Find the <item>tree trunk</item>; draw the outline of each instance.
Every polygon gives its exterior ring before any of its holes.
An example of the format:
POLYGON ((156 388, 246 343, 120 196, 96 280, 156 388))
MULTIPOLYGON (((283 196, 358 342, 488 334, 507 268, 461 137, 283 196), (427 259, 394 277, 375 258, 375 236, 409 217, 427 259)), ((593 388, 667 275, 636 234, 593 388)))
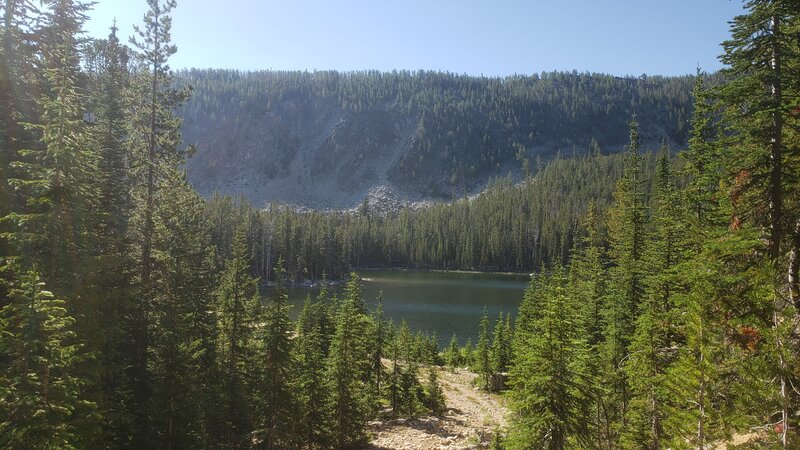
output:
POLYGON ((798 272, 800 272, 800 217, 795 225, 792 238, 792 244, 789 257, 788 274, 788 283, 790 298, 796 309, 798 314, 800 314, 800 281, 798 278, 798 272))
POLYGON ((770 206, 769 223, 770 233, 769 252, 770 258, 774 261, 779 258, 782 235, 782 199, 783 195, 782 188, 782 147, 783 117, 780 108, 782 104, 782 79, 781 63, 782 53, 778 40, 781 30, 780 16, 773 15, 771 19, 771 32, 773 39, 771 65, 773 75, 771 83, 772 129, 770 141, 771 150, 770 157, 769 202, 770 206))

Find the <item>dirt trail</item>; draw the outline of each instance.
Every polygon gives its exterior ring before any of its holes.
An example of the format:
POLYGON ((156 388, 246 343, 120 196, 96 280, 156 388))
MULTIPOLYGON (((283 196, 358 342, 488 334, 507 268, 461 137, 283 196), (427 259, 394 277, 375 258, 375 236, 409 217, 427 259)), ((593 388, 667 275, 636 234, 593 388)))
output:
POLYGON ((476 375, 464 370, 458 369, 454 372, 449 369, 441 368, 438 373, 440 384, 445 394, 447 410, 442 417, 428 416, 412 420, 397 419, 385 421, 372 421, 369 428, 373 438, 368 449, 373 450, 393 449, 416 450, 484 448, 489 443, 496 428, 505 428, 508 411, 504 399, 497 395, 486 393, 475 388, 472 383, 476 375))

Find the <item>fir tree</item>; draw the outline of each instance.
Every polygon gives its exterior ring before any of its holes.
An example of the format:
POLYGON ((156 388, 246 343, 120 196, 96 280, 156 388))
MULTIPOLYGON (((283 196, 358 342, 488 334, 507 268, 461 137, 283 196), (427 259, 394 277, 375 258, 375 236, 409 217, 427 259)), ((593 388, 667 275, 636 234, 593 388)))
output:
POLYGON ((257 436, 262 440, 262 444, 266 449, 285 448, 291 445, 294 425, 293 414, 295 410, 294 399, 290 383, 294 371, 290 335, 292 327, 288 312, 286 288, 286 277, 283 261, 279 258, 276 264, 273 286, 269 304, 265 309, 264 319, 259 338, 262 342, 263 354, 263 379, 257 391, 260 406, 260 422, 257 436))
POLYGON ((241 225, 234 240, 231 259, 226 262, 217 293, 218 301, 218 341, 217 348, 221 378, 223 382, 221 393, 220 418, 226 431, 221 438, 223 445, 235 448, 242 445, 245 439, 253 428, 254 418, 254 406, 252 396, 258 380, 254 371, 259 366, 257 358, 257 347, 254 334, 255 323, 261 316, 260 298, 256 279, 250 276, 250 267, 246 244, 246 229, 241 225))
POLYGON ((479 327, 479 333, 478 342, 475 349, 475 365, 474 371, 479 375, 480 385, 485 390, 489 390, 491 378, 493 374, 491 360, 489 338, 489 322, 487 309, 484 307, 479 327))
POLYGON ((373 382, 373 387, 371 395, 373 401, 377 407, 382 395, 384 376, 385 371, 382 360, 384 356, 386 341, 386 326, 383 314, 383 293, 379 292, 377 300, 377 306, 372 318, 373 323, 374 337, 372 347, 372 360, 371 375, 373 382))
POLYGON ((788 183, 787 174, 797 172, 800 168, 787 151, 787 136, 789 129, 798 125, 798 118, 790 113, 797 90, 796 80, 800 74, 797 62, 800 57, 800 48, 793 33, 797 23, 797 2, 790 0, 776 1, 752 0, 746 3, 747 13, 736 17, 731 22, 731 38, 723 43, 724 52, 720 59, 728 66, 723 72, 730 81, 719 90, 720 104, 725 115, 726 128, 732 133, 726 159, 730 173, 738 174, 736 190, 738 208, 736 212, 740 219, 752 219, 756 224, 765 226, 768 231, 768 252, 773 261, 780 257, 786 236, 786 223, 794 224, 795 217, 787 217, 784 198, 788 183))
POLYGON ((516 332, 518 341, 510 374, 511 393, 514 426, 509 437, 514 447, 559 449, 590 445, 591 439, 589 431, 587 404, 586 347, 577 327, 575 307, 565 295, 566 277, 562 269, 555 269, 551 278, 544 281, 544 292, 539 293, 542 301, 540 315, 530 323, 519 323, 518 330, 530 330, 525 333, 516 332))
POLYGON ((25 449, 50 448, 76 449, 84 447, 92 430, 92 423, 99 419, 92 412, 95 405, 85 398, 86 381, 76 375, 79 364, 87 357, 73 330, 74 320, 68 315, 65 302, 56 298, 45 287, 35 269, 23 274, 10 288, 8 303, 0 311, 0 357, 3 375, 0 379, 0 440, 3 447, 25 449))
POLYGON ((459 350, 457 338, 455 333, 451 338, 447 347, 444 354, 445 362, 450 369, 454 369, 460 366, 461 362, 461 356, 459 350))
POLYGON ((294 387, 296 394, 298 409, 298 421, 299 425, 297 431, 299 439, 311 448, 326 448, 330 446, 330 417, 328 391, 325 378, 325 357, 323 353, 323 338, 321 328, 321 317, 324 313, 324 305, 307 297, 304 306, 297 323, 297 335, 294 347, 295 357, 297 364, 297 375, 294 387))
POLYGON ((624 175, 620 180, 614 193, 614 203, 609 213, 609 258, 614 265, 609 271, 608 297, 605 301, 604 321, 606 326, 604 336, 604 360, 606 375, 606 391, 602 395, 610 400, 609 417, 614 426, 609 427, 613 435, 617 426, 625 427, 629 398, 629 385, 623 369, 623 361, 627 355, 637 316, 644 298, 644 274, 642 260, 644 254, 645 216, 640 166, 638 126, 635 118, 631 121, 630 144, 627 151, 624 175))
POLYGON ((167 60, 178 50, 170 43, 171 13, 176 5, 175 0, 168 0, 162 4, 157 0, 147 0, 148 7, 142 28, 135 27, 137 38, 131 40, 142 68, 131 82, 132 98, 129 139, 131 159, 133 213, 128 228, 132 254, 139 266, 134 282, 137 290, 138 302, 130 317, 130 361, 128 373, 132 390, 131 408, 134 419, 133 446, 147 447, 150 434, 148 405, 152 399, 152 380, 148 369, 152 343, 152 323, 148 322, 152 308, 152 299, 162 287, 164 281, 155 267, 153 253, 162 250, 153 246, 158 230, 157 215, 158 202, 167 196, 159 194, 164 180, 168 179, 186 154, 185 149, 181 148, 180 119, 175 116, 175 109, 188 98, 188 91, 175 89, 167 60))
POLYGON ((337 313, 336 328, 328 360, 328 377, 331 389, 331 397, 333 413, 332 426, 333 441, 336 448, 344 448, 362 442, 364 438, 365 424, 370 407, 367 392, 371 361, 368 344, 365 340, 370 326, 370 320, 365 314, 365 309, 360 294, 359 277, 353 272, 345 290, 345 296, 342 300, 337 313))
POLYGON ((446 408, 446 401, 443 390, 439 384, 437 372, 438 368, 435 366, 429 366, 429 373, 425 396, 426 402, 426 406, 431 412, 437 416, 443 414, 446 408))
POLYGON ((151 436, 157 435, 159 441, 174 446, 209 445, 208 429, 216 425, 216 394, 220 387, 216 382, 217 319, 214 314, 214 293, 217 274, 209 227, 202 212, 202 200, 185 179, 183 174, 174 171, 163 183, 162 190, 169 195, 159 203, 155 220, 157 224, 154 242, 160 251, 160 257, 154 266, 160 270, 159 289, 151 299, 151 318, 153 325, 151 333, 151 363, 149 370, 155 395, 150 406, 162 412, 151 425, 151 436))

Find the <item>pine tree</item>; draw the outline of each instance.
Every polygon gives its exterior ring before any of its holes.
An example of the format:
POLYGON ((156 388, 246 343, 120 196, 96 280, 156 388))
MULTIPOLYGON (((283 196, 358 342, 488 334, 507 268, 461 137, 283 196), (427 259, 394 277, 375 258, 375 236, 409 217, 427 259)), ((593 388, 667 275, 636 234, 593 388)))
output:
POLYGON ((373 325, 372 359, 371 376, 373 382, 373 386, 371 396, 377 410, 382 394, 384 375, 385 370, 383 366, 382 360, 385 355, 386 335, 385 322, 383 314, 383 293, 379 292, 377 300, 377 307, 372 317, 373 325))
POLYGON ((258 320, 262 315, 256 278, 250 277, 250 260, 247 250, 245 225, 241 224, 237 231, 233 244, 231 260, 226 261, 217 293, 218 340, 217 349, 223 386, 221 391, 220 420, 224 425, 225 433, 221 438, 224 446, 235 448, 242 445, 252 429, 255 418, 253 395, 258 378, 254 372, 259 366, 254 331, 258 320))
MULTIPOLYGON (((607 391, 602 394, 612 402, 608 412, 612 423, 624 427, 629 401, 629 386, 622 364, 627 355, 637 316, 644 298, 644 275, 642 261, 644 254, 644 238, 645 216, 640 165, 638 125, 634 117, 631 123, 630 144, 626 154, 625 170, 614 193, 614 204, 609 213, 609 258, 614 265, 609 271, 608 297, 605 301, 604 321, 606 326, 604 337, 604 354, 607 391)), ((611 426, 611 433, 615 433, 615 426, 611 426)))
POLYGON ((740 219, 750 219, 768 229, 768 252, 773 261, 782 255, 787 223, 794 224, 794 217, 786 217, 789 212, 785 210, 784 201, 788 180, 786 175, 800 170, 785 146, 790 127, 797 127, 799 119, 790 112, 793 108, 800 68, 796 63, 800 57, 800 47, 796 43, 795 28, 797 24, 797 2, 792 0, 773 1, 751 0, 746 3, 747 13, 734 18, 731 23, 731 39, 722 43, 724 52, 720 59, 728 66, 723 72, 730 81, 719 90, 720 101, 725 115, 726 126, 732 135, 726 160, 732 173, 738 174, 737 185, 738 207, 736 211, 740 219))
POLYGON ((95 405, 84 397, 86 381, 76 376, 77 368, 87 356, 73 331, 75 321, 68 315, 65 302, 46 290, 38 273, 33 269, 24 274, 11 286, 8 302, 0 311, 0 358, 3 375, 0 380, 0 443, 3 447, 24 449, 55 448, 75 449, 83 447, 88 441, 92 423, 99 419, 92 413, 95 405))
MULTIPOLYGON (((507 372, 511 358, 510 314, 508 321, 504 320, 503 313, 501 312, 494 328, 492 345, 490 351, 490 363, 491 369, 494 374, 499 374, 507 372)), ((494 388, 499 388, 502 386, 491 386, 494 388)))
POLYGON ((439 384, 437 372, 438 368, 435 366, 429 366, 429 373, 425 396, 426 402, 426 407, 435 415, 440 415, 446 410, 446 401, 443 390, 439 384))
POLYGON ((457 338, 455 333, 451 338, 447 347, 444 354, 445 362, 450 369, 454 369, 460 366, 461 362, 460 352, 459 351, 457 338))
POLYGON ((555 269, 552 276, 542 282, 543 292, 538 293, 541 299, 541 313, 529 323, 519 322, 517 328, 517 344, 510 373, 511 398, 514 422, 509 439, 514 447, 559 449, 591 445, 591 440, 587 408, 588 380, 585 369, 587 355, 585 341, 579 334, 575 306, 566 295, 566 277, 562 269, 555 269), (523 334, 518 330, 528 330, 523 334))
POLYGON ((370 326, 370 320, 365 314, 365 309, 360 294, 360 288, 358 276, 352 273, 345 290, 345 295, 340 304, 336 321, 336 332, 333 339, 328 360, 328 377, 331 389, 331 398, 333 409, 332 432, 335 448, 344 448, 361 442, 365 439, 364 432, 367 417, 370 407, 367 391, 371 362, 368 343, 364 341, 370 326))
POLYGON ((298 409, 298 438, 311 448, 326 448, 330 446, 330 416, 328 392, 325 377, 325 356, 323 352, 323 338, 321 328, 321 317, 326 313, 324 309, 325 305, 317 301, 313 301, 307 296, 297 324, 297 335, 294 347, 295 357, 297 364, 297 374, 294 389, 296 394, 298 409))
POLYGON ((286 285, 286 274, 282 260, 280 257, 275 266, 274 284, 268 305, 265 310, 264 319, 259 338, 262 342, 263 354, 263 379, 257 391, 260 405, 259 418, 259 428, 256 435, 262 442, 262 446, 268 449, 283 448, 290 446, 293 439, 295 400, 290 384, 294 370, 292 357, 292 344, 290 338, 292 327, 288 312, 286 285))
POLYGON ((166 195, 159 195, 163 184, 182 161, 187 151, 181 147, 180 119, 175 116, 175 109, 188 98, 189 91, 175 89, 167 60, 178 50, 170 43, 171 13, 176 5, 175 0, 168 0, 162 4, 157 0, 147 0, 148 7, 142 28, 135 27, 137 39, 131 39, 131 43, 139 51, 135 54, 142 69, 131 82, 132 98, 129 137, 132 183, 132 199, 134 207, 128 230, 132 256, 139 265, 134 283, 137 291, 138 302, 129 320, 131 360, 128 373, 132 392, 131 408, 134 419, 133 446, 149 447, 148 408, 153 395, 151 377, 148 370, 150 350, 153 344, 151 333, 153 324, 149 322, 153 298, 165 283, 155 265, 154 252, 161 251, 154 246, 159 226, 156 218, 158 203, 166 195))
POLYGON ((487 309, 484 307, 479 326, 479 333, 478 342, 475 349, 476 358, 474 370, 479 376, 481 387, 485 390, 489 390, 490 386, 490 381, 493 373, 491 363, 489 337, 489 322, 487 309))

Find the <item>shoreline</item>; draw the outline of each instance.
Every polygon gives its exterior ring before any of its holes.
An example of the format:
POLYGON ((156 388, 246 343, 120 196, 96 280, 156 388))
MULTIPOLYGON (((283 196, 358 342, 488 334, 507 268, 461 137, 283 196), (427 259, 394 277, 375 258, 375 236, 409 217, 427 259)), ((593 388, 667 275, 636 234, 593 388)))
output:
MULTIPOLYGON (((407 268, 396 267, 390 268, 369 267, 352 270, 359 275, 366 272, 375 272, 384 271, 388 272, 431 273, 443 273, 473 275, 494 275, 523 277, 530 278, 534 273, 522 272, 494 271, 464 270, 458 269, 453 270, 443 269, 429 269, 407 268)), ((289 287, 316 288, 320 286, 324 280, 327 287, 340 287, 346 284, 346 279, 304 279, 302 280, 290 281, 286 282, 289 287)), ((271 288, 275 285, 271 281, 259 283, 260 287, 265 288, 271 288)))

